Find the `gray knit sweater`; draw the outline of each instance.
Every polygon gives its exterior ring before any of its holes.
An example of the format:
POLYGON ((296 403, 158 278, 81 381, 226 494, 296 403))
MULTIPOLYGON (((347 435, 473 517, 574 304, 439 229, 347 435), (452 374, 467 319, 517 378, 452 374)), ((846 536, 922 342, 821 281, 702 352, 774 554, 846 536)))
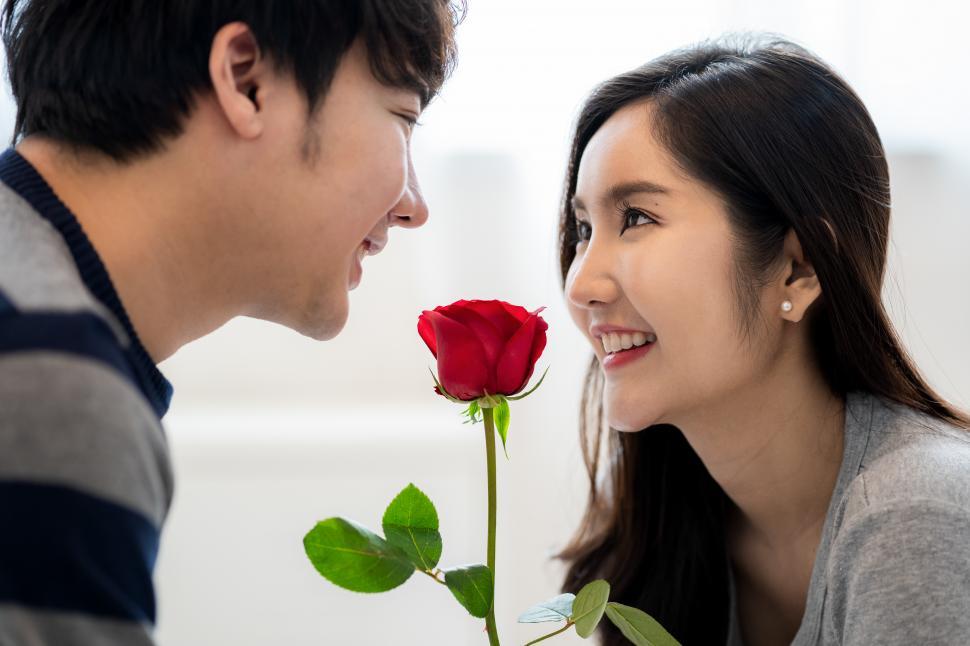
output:
MULTIPOLYGON (((851 393, 847 399, 843 460, 828 510, 813 568, 805 611, 792 646, 933 645, 970 645, 970 432, 957 429, 913 410, 865 393, 851 393)), ((744 646, 737 617, 733 573, 730 577, 731 608, 728 646, 744 646)))

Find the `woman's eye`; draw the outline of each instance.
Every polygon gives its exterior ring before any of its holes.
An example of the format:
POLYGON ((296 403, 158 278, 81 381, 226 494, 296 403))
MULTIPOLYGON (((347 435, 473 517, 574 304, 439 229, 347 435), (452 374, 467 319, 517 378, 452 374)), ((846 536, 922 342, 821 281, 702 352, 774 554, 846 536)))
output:
POLYGON ((626 208, 623 213, 623 225, 621 233, 629 228, 631 228, 647 224, 653 224, 657 223, 654 219, 645 213, 637 209, 631 208, 626 208))
MULTIPOLYGON (((627 229, 650 224, 656 224, 656 220, 642 211, 629 207, 622 212, 622 224, 620 235, 627 229)), ((575 220, 576 228, 576 244, 590 241, 592 234, 592 226, 588 222, 577 219, 575 220)))

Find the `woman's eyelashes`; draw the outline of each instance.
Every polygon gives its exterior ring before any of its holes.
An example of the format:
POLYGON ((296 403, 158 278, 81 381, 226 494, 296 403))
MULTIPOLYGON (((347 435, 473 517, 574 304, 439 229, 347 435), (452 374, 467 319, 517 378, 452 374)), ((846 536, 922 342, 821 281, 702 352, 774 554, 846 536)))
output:
POLYGON ((592 230, 590 224, 587 222, 577 218, 575 222, 576 224, 576 243, 588 241, 591 237, 592 230))
MULTIPOLYGON (((643 211, 634 207, 623 205, 620 210, 621 222, 619 235, 622 235, 626 230, 643 226, 658 223, 655 219, 643 211)), ((591 239, 592 231, 592 226, 589 222, 576 218, 576 243, 587 242, 591 239)))
POLYGON ((654 224, 657 222, 650 215, 640 210, 630 206, 624 205, 622 211, 622 223, 621 234, 629 228, 633 228, 647 224, 654 224), (647 222, 640 222, 641 219, 645 219, 647 222))

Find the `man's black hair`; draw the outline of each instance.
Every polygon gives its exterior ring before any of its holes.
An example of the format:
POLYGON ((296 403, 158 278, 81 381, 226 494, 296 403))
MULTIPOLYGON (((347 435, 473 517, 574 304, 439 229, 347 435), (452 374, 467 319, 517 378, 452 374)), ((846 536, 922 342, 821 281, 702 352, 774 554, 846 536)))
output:
POLYGON ((313 112, 326 93, 339 62, 354 41, 359 37, 366 47, 373 75, 383 83, 418 91, 424 106, 436 94, 455 63, 454 27, 461 18, 464 5, 447 0, 6 0, 2 18, 9 79, 17 107, 14 141, 38 133, 79 150, 97 150, 119 161, 158 150, 165 138, 178 135, 196 96, 212 90, 208 64, 213 37, 222 26, 238 20, 250 26, 261 50, 280 70, 292 73, 313 112))

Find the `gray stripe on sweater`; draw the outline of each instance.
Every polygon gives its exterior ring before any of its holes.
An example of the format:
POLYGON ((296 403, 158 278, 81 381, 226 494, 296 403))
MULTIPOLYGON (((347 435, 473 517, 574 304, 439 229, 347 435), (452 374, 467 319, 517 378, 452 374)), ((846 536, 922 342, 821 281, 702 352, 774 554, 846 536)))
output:
POLYGON ((16 605, 3 603, 0 607, 0 644, 15 646, 149 646, 153 644, 150 626, 121 620, 93 617, 88 615, 48 610, 31 609, 16 605))
POLYGON ((0 182, 0 289, 17 309, 23 311, 93 312, 106 321, 122 347, 128 347, 129 339, 123 327, 111 311, 96 299, 84 285, 67 244, 56 229, 12 189, 0 182))
POLYGON ((77 356, 43 351, 0 355, 0 479, 63 485, 123 505, 140 513, 160 528, 171 503, 173 480, 167 442, 153 411, 137 389, 113 368, 96 361, 77 356))

